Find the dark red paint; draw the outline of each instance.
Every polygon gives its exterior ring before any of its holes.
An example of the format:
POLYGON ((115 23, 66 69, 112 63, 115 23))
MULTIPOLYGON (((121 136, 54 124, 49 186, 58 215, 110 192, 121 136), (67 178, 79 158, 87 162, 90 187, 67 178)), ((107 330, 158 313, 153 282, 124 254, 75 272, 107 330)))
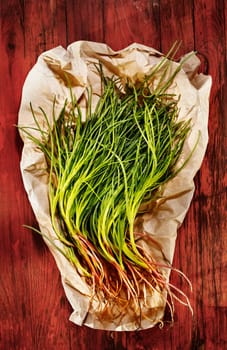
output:
MULTIPOLYGON (((227 21, 227 7, 224 0, 159 0, 28 0, 24 1, 10 0, 0 2, 1 29, 0 46, 0 229, 0 350, 94 350, 203 350, 227 350, 227 280, 226 173, 227 70, 226 59, 227 39, 226 35, 227 21), (210 101, 209 144, 202 167, 196 178, 196 189, 193 202, 183 225, 179 230, 174 261, 174 266, 182 270, 190 279, 193 285, 193 292, 190 297, 194 312, 194 316, 183 306, 176 304, 175 323, 171 328, 167 323, 163 329, 156 328, 140 332, 118 333, 99 331, 77 326, 68 321, 71 309, 65 297, 56 265, 51 255, 40 238, 23 228, 23 224, 37 225, 25 193, 20 174, 19 166, 22 144, 15 127, 23 83, 27 73, 35 63, 39 54, 58 45, 65 46, 76 40, 88 40, 105 42, 114 49, 120 49, 135 41, 167 52, 175 40, 182 40, 179 56, 195 49, 202 61, 201 70, 213 76, 213 83, 210 101)), ((172 282, 185 289, 185 286, 176 275, 172 275, 172 282)))

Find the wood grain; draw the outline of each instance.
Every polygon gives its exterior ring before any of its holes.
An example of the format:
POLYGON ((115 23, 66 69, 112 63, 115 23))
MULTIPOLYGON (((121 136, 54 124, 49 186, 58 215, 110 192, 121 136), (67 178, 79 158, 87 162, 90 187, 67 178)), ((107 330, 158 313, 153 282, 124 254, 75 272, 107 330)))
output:
MULTIPOLYGON (((160 350, 164 349, 177 350, 220 350, 227 349, 227 274, 226 179, 227 65, 226 53, 227 45, 226 27, 227 23, 227 7, 224 0, 114 0, 25 0, 1 0, 0 5, 1 28, 0 33, 0 184, 0 227, 1 231, 0 254, 0 350, 53 350, 93 350, 160 350), (117 51, 135 41, 167 52, 174 40, 182 41, 179 55, 195 49, 201 59, 201 71, 212 75, 213 81, 210 103, 209 134, 209 143, 203 164, 195 179, 196 189, 192 204, 183 225, 179 230, 174 260, 174 265, 185 273, 190 279, 193 285, 193 292, 189 294, 194 311, 194 316, 183 306, 176 304, 174 326, 166 324, 163 329, 156 328, 138 332, 120 333, 100 331, 74 325, 68 320, 71 310, 62 287, 59 274, 53 259, 40 237, 31 234, 27 229, 23 228, 23 224, 37 225, 24 190, 19 167, 22 144, 15 127, 24 79, 39 55, 44 51, 59 45, 66 46, 75 40, 87 40, 105 42, 117 51)), ((176 274, 172 274, 171 281, 187 292, 187 286, 176 274)))

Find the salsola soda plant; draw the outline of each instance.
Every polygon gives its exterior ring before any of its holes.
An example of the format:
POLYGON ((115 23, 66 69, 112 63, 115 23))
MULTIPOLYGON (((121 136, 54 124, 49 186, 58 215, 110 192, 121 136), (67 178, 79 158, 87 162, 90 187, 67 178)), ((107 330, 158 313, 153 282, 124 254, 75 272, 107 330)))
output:
MULTIPOLYGON (((35 136, 29 128, 21 127, 22 131, 42 150, 45 155, 49 180, 49 202, 52 225, 58 240, 63 244, 62 254, 69 260, 76 270, 91 288, 91 297, 102 302, 111 309, 111 305, 118 303, 122 309, 130 305, 134 308, 135 314, 139 313, 141 303, 146 303, 146 298, 152 298, 154 291, 171 295, 170 301, 177 297, 175 291, 186 298, 183 303, 188 303, 187 297, 168 283, 162 268, 171 268, 170 264, 157 261, 146 248, 146 244, 156 245, 148 233, 136 229, 135 220, 143 209, 145 203, 152 203, 160 196, 166 183, 174 177, 183 168, 178 163, 185 140, 191 130, 190 120, 178 121, 178 97, 167 92, 181 66, 169 75, 169 60, 165 57, 143 80, 134 84, 117 78, 104 76, 101 65, 97 67, 101 81, 101 94, 94 110, 91 109, 92 101, 92 90, 87 88, 87 108, 86 121, 82 123, 82 111, 71 90, 71 101, 66 101, 59 115, 55 116, 55 102, 53 102, 52 124, 46 113, 41 109, 47 127, 44 131, 32 108, 33 117, 39 137, 35 136)), ((172 312, 173 301, 167 302, 172 312)))

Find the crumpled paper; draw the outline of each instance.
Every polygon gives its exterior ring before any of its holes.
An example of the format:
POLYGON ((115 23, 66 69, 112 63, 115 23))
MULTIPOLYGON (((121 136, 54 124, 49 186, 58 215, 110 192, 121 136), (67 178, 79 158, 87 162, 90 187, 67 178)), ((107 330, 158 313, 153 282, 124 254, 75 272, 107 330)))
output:
MULTIPOLYGON (((53 99, 56 99, 55 107, 56 115, 60 112, 66 98, 70 98, 70 94, 65 76, 67 75, 74 94, 78 100, 85 116, 86 104, 84 99, 86 87, 92 85, 93 93, 93 109, 97 102, 100 89, 100 78, 94 67, 94 63, 102 62, 104 73, 111 76, 115 75, 135 82, 150 72, 153 66, 159 62, 164 57, 161 53, 152 48, 135 43, 119 51, 114 51, 105 44, 85 41, 73 42, 67 49, 60 46, 45 52, 40 55, 36 63, 29 73, 24 83, 18 121, 19 126, 33 127, 35 126, 30 107, 31 103, 37 119, 41 118, 42 114, 39 110, 40 105, 48 116, 52 116, 53 99)), ((208 140, 208 127, 209 97, 212 77, 197 73, 200 62, 196 55, 192 55, 186 62, 174 81, 171 91, 180 96, 179 107, 179 119, 192 119, 193 128, 185 143, 181 159, 182 163, 190 153, 197 141, 197 146, 189 161, 179 174, 166 185, 162 198, 158 199, 153 210, 144 214, 140 223, 144 231, 150 234, 161 246, 162 252, 171 264, 173 257, 177 230, 186 214, 193 196, 194 188, 193 178, 200 167, 204 156, 208 140)), ((95 300, 91 300, 89 287, 81 278, 69 262, 50 242, 53 238, 56 245, 62 246, 57 240, 51 224, 49 213, 48 192, 48 175, 45 170, 45 159, 43 154, 22 131, 20 131, 24 144, 21 162, 21 171, 25 189, 42 233, 48 237, 45 241, 53 255, 61 275, 62 283, 67 297, 73 309, 70 320, 78 325, 84 325, 94 328, 109 330, 126 331, 149 328, 162 321, 166 304, 166 296, 156 292, 142 311, 140 322, 129 309, 119 317, 99 317, 95 300)), ((172 62, 174 68, 180 63, 172 62)), ((166 273, 168 279, 170 271, 166 273)), ((154 256, 159 253, 154 251, 154 256)))

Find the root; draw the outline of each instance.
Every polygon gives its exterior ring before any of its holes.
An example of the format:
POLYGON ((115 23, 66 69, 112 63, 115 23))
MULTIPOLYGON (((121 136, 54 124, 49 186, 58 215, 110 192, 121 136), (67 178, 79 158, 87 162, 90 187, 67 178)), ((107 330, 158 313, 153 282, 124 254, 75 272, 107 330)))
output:
MULTIPOLYGON (((170 313, 171 323, 174 319, 174 305, 175 301, 188 307, 193 314, 189 299, 185 293, 175 286, 168 282, 168 275, 167 271, 174 271, 184 278, 191 288, 191 283, 184 274, 176 269, 172 268, 163 257, 162 261, 156 261, 145 249, 138 245, 137 247, 146 264, 146 268, 137 265, 124 256, 123 261, 124 268, 117 262, 109 262, 104 259, 95 247, 83 237, 79 236, 86 254, 83 254, 83 264, 90 268, 90 277, 84 277, 86 282, 91 287, 91 304, 97 318, 102 322, 102 320, 120 323, 125 316, 132 318, 137 322, 139 329, 143 319, 154 323, 157 309, 167 307, 170 313)), ((144 236, 143 238, 150 239, 144 236)))

